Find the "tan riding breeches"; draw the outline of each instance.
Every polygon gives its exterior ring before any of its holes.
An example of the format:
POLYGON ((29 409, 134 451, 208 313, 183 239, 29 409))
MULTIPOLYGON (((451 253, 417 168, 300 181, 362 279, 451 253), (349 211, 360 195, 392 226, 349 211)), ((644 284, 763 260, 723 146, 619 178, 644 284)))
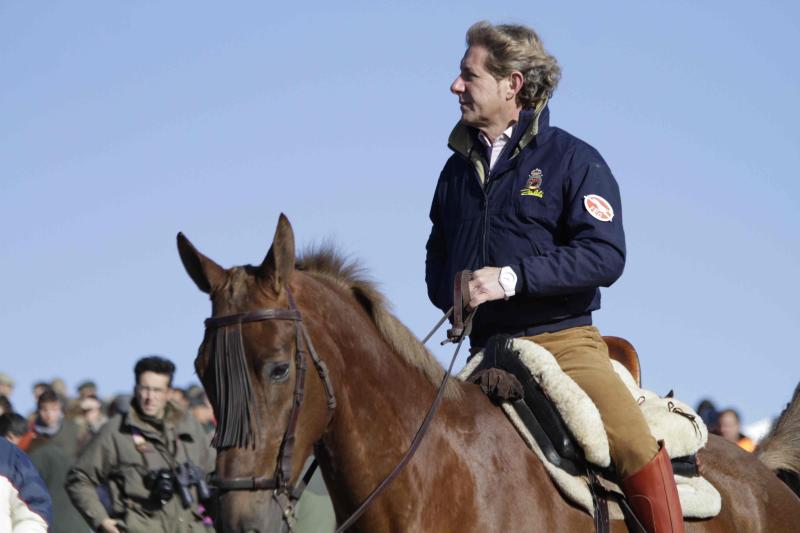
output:
POLYGON ((634 473, 653 459, 659 450, 658 444, 652 436, 642 413, 628 389, 613 369, 609 358, 608 349, 597 328, 593 326, 580 326, 552 333, 546 333, 522 338, 535 342, 551 352, 564 372, 569 376, 583 389, 596 405, 603 421, 608 437, 611 456, 621 480, 634 473))

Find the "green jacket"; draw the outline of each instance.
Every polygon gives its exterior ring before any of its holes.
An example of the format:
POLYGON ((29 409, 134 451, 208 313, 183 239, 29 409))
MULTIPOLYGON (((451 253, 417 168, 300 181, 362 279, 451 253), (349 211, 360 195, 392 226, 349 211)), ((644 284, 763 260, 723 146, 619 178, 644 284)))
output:
POLYGON ((203 525, 198 508, 196 487, 190 488, 194 502, 188 509, 184 509, 177 492, 163 504, 151 495, 151 489, 144 484, 147 472, 176 466, 190 460, 207 473, 214 469, 215 455, 201 426, 193 417, 168 405, 162 429, 144 421, 133 407, 128 414, 113 417, 91 441, 69 473, 66 486, 69 497, 91 527, 96 529, 109 515, 98 496, 97 487, 106 484, 110 497, 113 517, 117 518, 122 530, 134 533, 167 533, 210 532, 210 528, 203 525))
POLYGON ((64 487, 68 472, 75 461, 75 457, 69 457, 65 451, 54 442, 47 442, 35 448, 29 455, 31 461, 37 469, 51 496, 53 515, 50 533, 79 533, 88 531, 88 528, 78 512, 70 501, 64 487))
POLYGON ((61 449, 71 462, 77 458, 79 451, 79 445, 83 437, 84 433, 80 426, 72 420, 64 418, 60 429, 55 435, 51 436, 37 434, 25 451, 29 455, 38 448, 47 444, 52 444, 61 449))

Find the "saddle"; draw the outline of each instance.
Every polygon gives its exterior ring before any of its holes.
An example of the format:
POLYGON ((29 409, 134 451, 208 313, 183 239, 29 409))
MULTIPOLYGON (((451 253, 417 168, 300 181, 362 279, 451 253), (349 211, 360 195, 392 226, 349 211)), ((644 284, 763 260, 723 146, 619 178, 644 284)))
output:
MULTIPOLYGON (((506 398, 489 396, 499 405, 528 446, 539 458, 555 483, 565 497, 595 517, 596 526, 611 519, 630 519, 630 514, 611 459, 607 436, 597 408, 588 396, 560 368, 552 354, 542 347, 528 340, 497 336, 490 339, 484 351, 474 355, 457 377, 466 381, 482 372, 488 371, 489 383, 497 386, 489 392, 512 391, 506 398), (497 375, 508 371, 510 380, 519 381, 511 386, 496 381, 497 375), (488 369, 501 369, 497 373, 488 369)), ((721 508, 721 494, 698 473, 695 453, 705 445, 708 435, 704 423, 689 407, 670 395, 663 397, 639 387, 640 375, 637 353, 625 339, 610 338, 612 365, 639 405, 654 437, 665 442, 671 457, 684 517, 705 518, 715 516, 721 508)))
MULTIPOLYGON (((580 475, 586 472, 590 465, 581 446, 577 443, 558 410, 533 376, 512 345, 512 337, 497 335, 490 339, 484 351, 482 360, 471 372, 472 377, 485 369, 497 368, 512 374, 522 386, 523 397, 509 402, 538 444, 549 461, 559 468, 573 475, 580 475)), ((617 337, 604 337, 609 347, 610 356, 624 365, 638 385, 640 384, 640 370, 638 356, 634 348, 627 340, 617 337)), ((685 477, 698 476, 696 456, 692 454, 672 459, 674 472, 685 477)), ((612 478, 616 477, 613 465, 598 464, 596 460, 591 462, 595 467, 600 466, 603 475, 612 478)))

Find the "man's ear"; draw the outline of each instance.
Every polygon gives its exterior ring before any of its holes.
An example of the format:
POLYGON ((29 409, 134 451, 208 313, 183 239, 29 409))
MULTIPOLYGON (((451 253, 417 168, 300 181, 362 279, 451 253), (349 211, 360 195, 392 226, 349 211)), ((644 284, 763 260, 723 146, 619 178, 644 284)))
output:
POLYGON ((524 77, 521 72, 517 71, 513 71, 509 76, 509 92, 507 95, 507 100, 515 99, 517 94, 522 90, 524 82, 524 77))

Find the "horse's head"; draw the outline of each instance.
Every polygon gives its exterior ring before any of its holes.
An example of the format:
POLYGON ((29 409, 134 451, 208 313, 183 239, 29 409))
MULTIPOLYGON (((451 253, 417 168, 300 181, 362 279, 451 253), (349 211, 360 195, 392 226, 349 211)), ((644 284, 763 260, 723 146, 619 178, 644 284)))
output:
POLYGON ((295 271, 295 249, 292 229, 285 216, 281 214, 272 245, 261 265, 225 269, 199 252, 182 234, 178 234, 178 247, 182 261, 189 275, 201 291, 208 293, 212 301, 212 318, 206 321, 206 331, 195 362, 195 368, 212 403, 218 424, 213 443, 218 449, 216 477, 222 491, 220 524, 225 531, 280 531, 280 514, 288 502, 284 493, 297 483, 303 465, 327 424, 326 392, 322 380, 313 369, 306 373, 308 349, 295 299, 313 298, 312 294, 304 294, 295 271))

